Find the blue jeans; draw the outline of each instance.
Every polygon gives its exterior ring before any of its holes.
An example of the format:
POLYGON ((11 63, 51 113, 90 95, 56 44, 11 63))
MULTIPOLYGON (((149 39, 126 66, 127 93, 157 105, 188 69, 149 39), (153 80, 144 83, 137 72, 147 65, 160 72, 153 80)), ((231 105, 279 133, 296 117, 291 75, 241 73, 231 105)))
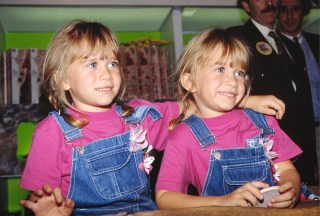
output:
MULTIPOLYGON (((269 125, 264 115, 260 114, 248 109, 244 109, 244 111, 257 128, 257 135, 251 138, 247 139, 246 148, 216 149, 211 150, 209 168, 202 193, 203 196, 210 195, 220 196, 228 194, 244 184, 254 181, 262 181, 268 183, 270 186, 274 184, 273 178, 270 166, 264 152, 263 147, 259 142, 259 139, 263 139, 268 135, 274 133, 273 129, 269 127, 269 125)), ((210 131, 201 119, 194 115, 192 115, 187 119, 183 121, 189 126, 202 148, 205 148, 210 145, 214 145, 215 141, 215 137, 210 131)))
MULTIPOLYGON (((81 150, 74 148, 72 154, 72 166, 70 187, 68 195, 75 203, 74 215, 90 215, 115 214, 124 212, 128 214, 143 211, 152 210, 156 210, 156 204, 152 201, 150 191, 149 178, 145 172, 139 169, 139 163, 143 161, 143 153, 141 149, 133 152, 129 151, 130 143, 130 130, 121 134, 96 141, 83 146, 81 150)), ((145 118, 148 113, 154 121, 161 119, 161 114, 152 107, 143 106, 135 109, 135 111, 131 116, 123 118, 124 121, 135 125, 141 123, 145 118)), ((82 135, 81 129, 76 128, 67 123, 57 112, 51 112, 53 116, 59 124, 64 133, 66 140, 81 139, 82 135)), ((123 111, 117 105, 116 109, 120 116, 123 111)))
POLYGON ((212 150, 210 157, 210 162, 209 169, 205 184, 202 193, 203 196, 208 195, 214 195, 219 196, 228 194, 245 184, 249 182, 256 181, 260 181, 268 183, 270 186, 274 185, 273 177, 271 171, 269 163, 266 158, 262 145, 258 146, 259 147, 243 148, 226 149, 216 150, 212 150), (219 154, 219 158, 214 157, 217 154, 219 154))

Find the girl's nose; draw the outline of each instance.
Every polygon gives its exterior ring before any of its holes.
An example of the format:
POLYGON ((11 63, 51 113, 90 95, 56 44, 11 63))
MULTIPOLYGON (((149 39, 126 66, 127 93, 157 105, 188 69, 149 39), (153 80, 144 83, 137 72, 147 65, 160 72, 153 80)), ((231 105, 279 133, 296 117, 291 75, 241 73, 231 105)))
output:
POLYGON ((236 86, 237 83, 236 80, 235 76, 232 74, 233 75, 229 74, 230 75, 226 74, 225 80, 225 84, 231 86, 236 86))
POLYGON ((111 73, 107 67, 105 68, 104 68, 101 74, 100 79, 103 80, 112 80, 112 76, 111 73))

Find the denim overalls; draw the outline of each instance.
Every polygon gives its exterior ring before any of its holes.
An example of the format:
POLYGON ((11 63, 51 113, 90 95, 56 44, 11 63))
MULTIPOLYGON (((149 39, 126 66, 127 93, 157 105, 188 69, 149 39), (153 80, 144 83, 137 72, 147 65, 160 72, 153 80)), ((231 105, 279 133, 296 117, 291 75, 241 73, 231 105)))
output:
MULTIPOLYGON (((146 173, 139 168, 139 163, 143 161, 143 153, 141 149, 133 152, 129 151, 130 143, 130 129, 127 132, 92 142, 80 148, 73 148, 71 177, 68 198, 70 198, 75 202, 74 215, 90 215, 113 214, 122 212, 131 213, 156 209, 156 204, 151 200, 149 179, 146 173)), ((131 116, 121 118, 126 122, 130 124, 134 127, 142 122, 148 113, 154 122, 163 116, 155 109, 147 106, 139 106, 131 116)), ((82 137, 82 131, 66 122, 57 112, 50 113, 56 120, 64 133, 67 142, 77 139, 82 137)), ((116 106, 116 112, 120 115, 124 112, 120 106, 116 106)))
MULTIPOLYGON (((269 127, 268 123, 264 115, 260 114, 248 109, 243 110, 259 130, 258 131, 257 136, 246 140, 247 147, 241 148, 219 149, 213 148, 210 153, 210 161, 209 168, 203 190, 202 191, 202 196, 210 195, 219 196, 228 194, 244 184, 253 181, 262 181, 268 183, 270 186, 275 185, 269 163, 265 155, 263 147, 259 142, 259 138, 266 138, 267 135, 274 133, 273 129, 269 127)), ((215 138, 201 119, 194 115, 183 121, 190 127, 190 128, 203 149, 215 143, 215 138)))

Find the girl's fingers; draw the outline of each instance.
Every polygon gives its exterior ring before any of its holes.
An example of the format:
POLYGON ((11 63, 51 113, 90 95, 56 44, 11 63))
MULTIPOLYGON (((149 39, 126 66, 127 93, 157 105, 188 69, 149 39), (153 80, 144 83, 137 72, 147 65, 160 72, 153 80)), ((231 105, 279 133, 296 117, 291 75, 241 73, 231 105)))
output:
POLYGON ((21 200, 20 203, 21 205, 32 210, 33 210, 33 208, 35 204, 33 201, 25 200, 21 200))
POLYGON ((60 188, 56 188, 53 190, 53 194, 55 198, 57 204, 61 204, 64 200, 62 193, 60 188))
POLYGON ((48 184, 44 184, 46 185, 43 185, 42 189, 46 194, 51 195, 53 191, 52 187, 48 184))

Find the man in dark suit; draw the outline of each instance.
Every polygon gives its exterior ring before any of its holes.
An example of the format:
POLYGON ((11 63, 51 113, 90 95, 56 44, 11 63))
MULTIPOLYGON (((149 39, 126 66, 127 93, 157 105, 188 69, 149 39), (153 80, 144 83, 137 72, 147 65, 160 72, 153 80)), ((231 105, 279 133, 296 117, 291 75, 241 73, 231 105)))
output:
POLYGON ((281 127, 304 152, 294 163, 301 176, 302 181, 312 185, 317 184, 317 177, 315 174, 315 169, 317 162, 315 143, 315 134, 313 129, 313 117, 310 87, 307 74, 300 71, 301 67, 296 65, 298 56, 302 56, 301 50, 298 49, 297 45, 290 41, 286 46, 290 46, 290 49, 294 49, 298 52, 292 54, 288 52, 289 48, 284 46, 283 41, 279 38, 280 33, 276 28, 275 21, 278 14, 279 0, 273 0, 259 1, 255 0, 240 0, 241 6, 251 18, 242 26, 231 27, 229 30, 238 34, 243 35, 251 49, 253 54, 255 65, 251 69, 255 75, 253 77, 251 94, 260 95, 272 94, 283 100, 286 104, 286 112, 282 120, 278 121, 281 127))
MULTIPOLYGON (((311 2, 307 0, 281 0, 280 3, 278 19, 279 21, 281 33, 288 39, 297 43, 301 47, 304 54, 303 60, 305 60, 306 66, 306 73, 308 74, 311 90, 313 106, 314 116, 314 124, 316 132, 317 157, 320 158, 320 137, 319 131, 320 109, 320 81, 319 58, 319 43, 320 39, 319 35, 306 32, 301 30, 303 20, 306 15, 308 15, 310 10, 312 6, 311 2)), ((318 159, 318 175, 320 172, 320 162, 318 159)))

